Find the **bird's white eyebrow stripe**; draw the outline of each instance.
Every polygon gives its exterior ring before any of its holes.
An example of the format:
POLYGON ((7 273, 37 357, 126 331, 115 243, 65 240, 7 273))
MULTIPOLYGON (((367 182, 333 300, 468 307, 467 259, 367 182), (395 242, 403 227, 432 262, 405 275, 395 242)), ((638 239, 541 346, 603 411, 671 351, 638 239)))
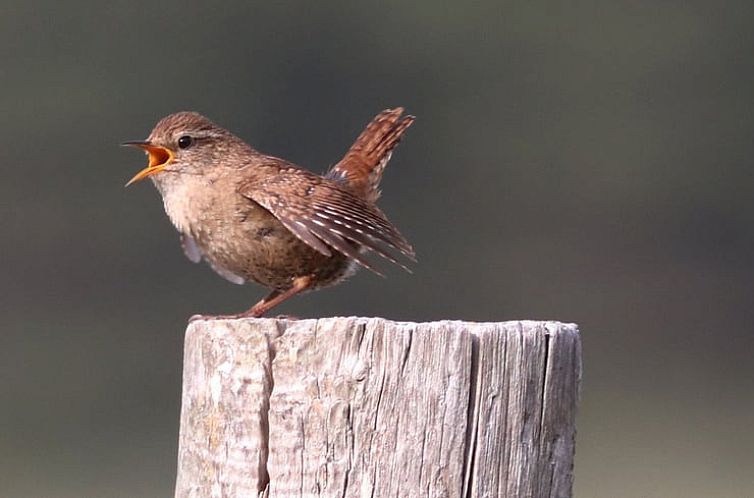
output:
POLYGON ((177 130, 173 135, 173 140, 177 141, 181 137, 185 135, 191 136, 195 140, 201 140, 219 138, 223 135, 211 130, 177 130))

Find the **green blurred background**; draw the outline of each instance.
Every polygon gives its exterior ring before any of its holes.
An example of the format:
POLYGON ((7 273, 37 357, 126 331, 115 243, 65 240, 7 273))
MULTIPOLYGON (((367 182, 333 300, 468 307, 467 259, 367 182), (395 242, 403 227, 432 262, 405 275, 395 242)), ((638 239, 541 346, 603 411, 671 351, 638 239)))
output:
POLYGON ((117 146, 123 140, 144 138, 162 115, 184 109, 198 110, 264 150, 320 172, 339 158, 369 119, 384 107, 402 105, 418 117, 387 169, 381 206, 418 250, 414 276, 391 268, 387 281, 363 272, 344 286, 302 296, 279 309, 299 316, 372 315, 411 320, 454 318, 474 320, 557 319, 581 324, 586 366, 578 424, 575 495, 579 497, 754 497, 754 367, 751 360, 754 343, 754 186, 752 168, 754 124, 753 7, 752 2, 429 2, 204 2, 35 2, 4 0, 0 5, 0 138, 2 250, 0 360, 0 498, 172 497, 177 444, 182 338, 188 315, 239 311, 259 299, 262 288, 235 286, 185 259, 156 192, 147 182, 125 190, 122 185, 146 163, 143 155, 117 146))

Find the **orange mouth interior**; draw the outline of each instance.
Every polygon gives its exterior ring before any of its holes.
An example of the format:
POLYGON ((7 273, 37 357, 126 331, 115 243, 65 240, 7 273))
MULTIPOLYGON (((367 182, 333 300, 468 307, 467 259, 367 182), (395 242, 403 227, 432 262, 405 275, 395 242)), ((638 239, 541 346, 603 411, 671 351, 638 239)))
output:
POLYGON ((128 186, 145 178, 160 172, 172 162, 174 158, 174 155, 171 150, 164 147, 152 145, 148 143, 131 143, 134 145, 143 149, 147 152, 149 157, 148 166, 137 173, 125 186, 128 186))
POLYGON ((172 159, 172 153, 167 149, 162 147, 148 146, 146 150, 148 151, 149 159, 149 163, 148 168, 155 168, 161 166, 166 166, 172 159))

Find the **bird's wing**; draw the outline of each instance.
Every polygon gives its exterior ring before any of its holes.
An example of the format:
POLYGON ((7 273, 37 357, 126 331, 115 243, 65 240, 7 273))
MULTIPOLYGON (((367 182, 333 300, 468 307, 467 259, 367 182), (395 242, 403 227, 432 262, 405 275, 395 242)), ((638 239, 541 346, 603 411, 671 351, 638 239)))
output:
POLYGON ((414 251, 410 245, 379 209, 359 198, 333 181, 297 168, 284 168, 277 174, 264 179, 252 179, 239 185, 239 193, 245 197, 256 202, 269 211, 289 230, 309 246, 328 257, 333 249, 343 254, 376 273, 381 274, 362 254, 361 247, 373 251, 390 261, 408 270, 388 249, 396 250, 413 261, 414 251))
MULTIPOLYGON (((199 263, 202 259, 203 255, 194 238, 190 235, 185 233, 181 233, 181 240, 183 249, 185 254, 189 260, 195 263, 199 263)), ((245 283, 245 279, 207 260, 211 268, 222 277, 231 282, 239 285, 245 283)))
POLYGON ((194 263, 198 263, 202 260, 202 255, 194 239, 191 235, 185 233, 181 233, 181 242, 184 253, 189 260, 194 263))

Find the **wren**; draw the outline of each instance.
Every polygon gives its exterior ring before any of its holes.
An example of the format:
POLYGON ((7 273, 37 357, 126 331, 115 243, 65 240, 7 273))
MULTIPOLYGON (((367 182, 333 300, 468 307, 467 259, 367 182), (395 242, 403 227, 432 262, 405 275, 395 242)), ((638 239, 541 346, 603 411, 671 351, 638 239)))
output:
POLYGON ((198 316, 193 318, 260 317, 278 304, 299 293, 338 284, 354 273, 360 265, 380 275, 381 273, 366 256, 372 252, 408 270, 399 258, 415 261, 413 248, 376 205, 381 177, 395 147, 414 120, 414 116, 404 116, 402 107, 383 111, 371 121, 342 159, 323 175, 313 173, 282 159, 262 154, 234 135, 198 113, 182 112, 172 114, 159 121, 146 140, 123 143, 144 149, 149 156, 148 166, 135 175, 127 185, 149 177, 162 196, 166 213, 179 233, 186 256, 193 262, 204 260, 221 276, 233 283, 255 282, 270 289, 270 293, 245 312, 234 315, 198 316))

